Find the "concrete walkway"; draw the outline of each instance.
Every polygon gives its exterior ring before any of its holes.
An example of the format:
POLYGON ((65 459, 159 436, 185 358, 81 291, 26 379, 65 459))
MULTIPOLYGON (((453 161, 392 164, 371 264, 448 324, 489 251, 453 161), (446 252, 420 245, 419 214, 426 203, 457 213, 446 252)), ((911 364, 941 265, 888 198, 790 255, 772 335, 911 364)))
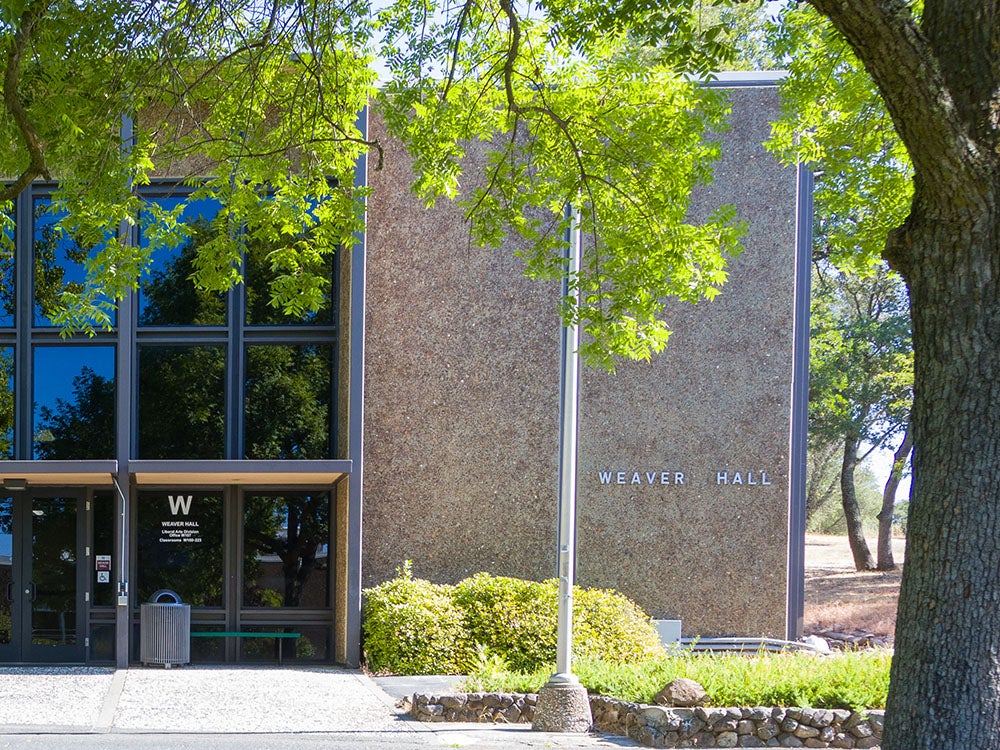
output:
POLYGON ((171 669, 135 667, 118 671, 108 668, 54 666, 50 667, 0 667, 0 735, 102 734, 269 735, 345 735, 386 737, 389 745, 417 745, 572 748, 638 746, 624 738, 536 733, 525 727, 496 727, 462 724, 423 724, 401 715, 396 700, 360 671, 321 667, 270 668, 219 666, 189 666, 171 669))

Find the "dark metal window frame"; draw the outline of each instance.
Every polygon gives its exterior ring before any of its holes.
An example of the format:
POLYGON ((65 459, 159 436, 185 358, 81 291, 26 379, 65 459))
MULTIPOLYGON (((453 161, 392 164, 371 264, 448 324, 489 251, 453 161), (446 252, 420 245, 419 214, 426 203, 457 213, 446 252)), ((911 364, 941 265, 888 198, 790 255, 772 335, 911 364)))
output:
MULTIPOLYGON (((217 345, 225 347, 226 376, 224 390, 225 431, 223 453, 225 459, 243 459, 245 446, 244 423, 246 352, 248 345, 327 345, 331 347, 330 428, 329 458, 335 457, 338 443, 338 388, 340 288, 339 280, 341 251, 335 252, 331 285, 332 322, 328 324, 282 324, 250 325, 246 324, 246 292, 242 285, 225 293, 228 325, 202 326, 138 326, 138 293, 134 292, 120 302, 113 330, 96 330, 93 336, 62 338, 59 327, 34 325, 34 202, 51 195, 56 185, 38 182, 17 198, 15 210, 15 326, 0 328, 0 346, 14 347, 14 395, 15 399, 13 460, 33 459, 33 354, 35 345, 115 346, 116 420, 117 440, 128 440, 115 454, 138 458, 138 349, 140 345, 217 345)), ((152 198, 189 195, 197 189, 174 180, 159 180, 139 189, 139 195, 152 198)), ((121 229, 128 232, 130 244, 138 244, 138 226, 121 229)))

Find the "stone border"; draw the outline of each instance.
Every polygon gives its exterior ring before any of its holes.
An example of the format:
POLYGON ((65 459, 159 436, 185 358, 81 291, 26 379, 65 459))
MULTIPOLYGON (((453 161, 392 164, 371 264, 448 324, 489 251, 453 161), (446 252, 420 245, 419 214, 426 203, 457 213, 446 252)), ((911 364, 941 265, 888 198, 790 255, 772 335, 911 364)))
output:
MULTIPOLYGON (((885 711, 854 712, 845 710, 758 707, 752 708, 672 708, 627 702, 600 696, 591 696, 590 701, 596 731, 630 737, 648 747, 675 748, 701 747, 722 748, 751 747, 880 748, 885 711)), ((532 723, 537 696, 533 694, 505 693, 471 693, 447 695, 414 694, 407 709, 416 720, 438 722, 532 723)))

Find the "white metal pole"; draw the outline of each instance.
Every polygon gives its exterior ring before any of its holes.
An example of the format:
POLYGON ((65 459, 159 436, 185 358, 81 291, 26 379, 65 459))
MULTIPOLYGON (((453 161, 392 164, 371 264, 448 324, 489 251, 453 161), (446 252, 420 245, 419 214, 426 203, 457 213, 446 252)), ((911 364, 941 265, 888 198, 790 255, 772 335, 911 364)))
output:
MULTIPOLYGON (((577 322, 573 320, 562 328, 560 430, 558 563, 559 587, 556 675, 570 677, 572 673, 572 636, 573 590, 576 559, 576 500, 580 332, 577 322)), ((571 208, 572 216, 567 245, 567 273, 563 283, 563 297, 574 299, 574 307, 579 301, 579 293, 576 285, 581 265, 581 236, 579 211, 571 208)))

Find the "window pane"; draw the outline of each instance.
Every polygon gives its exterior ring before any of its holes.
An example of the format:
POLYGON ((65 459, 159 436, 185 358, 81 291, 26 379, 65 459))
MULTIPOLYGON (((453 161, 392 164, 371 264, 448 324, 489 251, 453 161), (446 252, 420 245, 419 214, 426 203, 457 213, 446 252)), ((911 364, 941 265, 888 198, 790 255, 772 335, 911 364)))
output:
POLYGON ((256 626, 243 625, 243 630, 253 632, 293 632, 300 633, 300 638, 244 638, 240 639, 240 653, 242 662, 280 662, 287 663, 291 661, 321 662, 330 659, 331 628, 320 625, 304 625, 296 622, 294 625, 276 627, 271 624, 256 626), (279 661, 279 648, 282 653, 279 661))
POLYGON ((224 456, 224 400, 225 354, 222 347, 206 346, 141 346, 139 350, 138 435, 138 457, 150 459, 218 459, 224 456))
POLYGON ((33 450, 35 459, 107 459, 115 456, 115 350, 113 346, 81 346, 64 344, 34 347, 34 411, 33 450))
POLYGON ((143 492, 139 494, 137 512, 137 599, 139 603, 148 602, 153 594, 164 588, 178 593, 183 602, 194 606, 219 607, 223 605, 223 501, 220 495, 194 492, 166 493, 143 492))
MULTIPOLYGON (((190 236, 177 247, 159 247, 153 254, 149 271, 140 284, 139 307, 139 326, 165 325, 226 325, 226 308, 224 295, 196 289, 190 278, 195 269, 193 262, 199 247, 215 234, 211 222, 220 208, 215 201, 197 200, 185 206, 181 215, 181 221, 187 224, 191 231, 190 236)), ((144 212, 140 219, 140 246, 149 247, 153 218, 149 212, 144 212)), ((184 202, 185 196, 169 196, 148 199, 164 210, 174 210, 184 202)))
POLYGON ((14 326, 15 304, 15 221, 11 211, 0 212, 0 327, 10 327, 14 326))
POLYGON ((273 496, 255 495, 245 497, 244 518, 243 607, 301 607, 322 608, 330 606, 329 585, 330 500, 327 493, 273 496))
POLYGON ((115 508, 115 499, 111 493, 99 492, 93 495, 93 572, 93 606, 111 606, 115 605, 117 577, 114 570, 121 571, 121 564, 114 556, 115 508))
POLYGON ((322 294, 323 299, 320 308, 314 312, 303 312, 297 315, 286 315, 282 310, 271 306, 271 284, 282 272, 272 267, 270 248, 257 243, 252 243, 246 252, 244 280, 247 307, 246 323, 250 325, 278 325, 285 324, 332 325, 334 321, 332 300, 333 296, 333 255, 326 255, 308 264, 300 270, 320 277, 326 281, 322 294))
POLYGON ((14 399, 14 347, 0 347, 0 460, 13 459, 14 399))
POLYGON ((330 457, 332 346, 297 346, 255 345, 247 347, 245 391, 245 454, 248 459, 321 459, 330 457))
MULTIPOLYGON (((84 248, 74 238, 65 236, 57 225, 60 216, 52 213, 49 198, 34 200, 34 323, 37 327, 54 325, 51 319, 59 305, 61 294, 65 291, 76 293, 83 291, 86 277, 85 261, 101 247, 84 248)), ((110 314, 112 325, 116 321, 113 309, 110 314)), ((111 304, 108 298, 100 298, 111 304)))

